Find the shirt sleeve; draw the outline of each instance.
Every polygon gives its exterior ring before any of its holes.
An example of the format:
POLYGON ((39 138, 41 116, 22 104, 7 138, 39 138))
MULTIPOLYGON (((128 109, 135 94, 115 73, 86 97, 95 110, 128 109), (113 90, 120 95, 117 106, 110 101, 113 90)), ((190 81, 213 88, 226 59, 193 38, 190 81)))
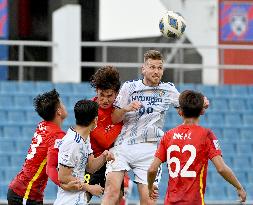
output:
POLYGON ((179 96, 180 94, 174 85, 175 84, 170 84, 171 86, 169 92, 169 97, 171 104, 175 107, 179 107, 179 96))
POLYGON ((118 95, 115 100, 114 105, 114 106, 118 108, 122 108, 129 104, 129 86, 128 84, 130 83, 125 82, 127 83, 124 83, 120 90, 118 95))
POLYGON ((49 150, 47 154, 47 161, 46 172, 49 178, 58 186, 60 185, 58 178, 58 173, 57 169, 58 165, 58 149, 54 148, 53 148, 49 149, 49 150))
POLYGON ((222 155, 219 143, 217 138, 211 130, 208 130, 207 137, 207 143, 208 157, 210 160, 214 157, 220 155, 222 155))
POLYGON ((157 150, 155 154, 155 157, 159 158, 162 162, 165 162, 167 159, 167 150, 166 146, 165 141, 167 134, 165 134, 163 138, 162 138, 160 142, 157 150))
POLYGON ((58 164, 72 168, 76 167, 75 166, 76 160, 77 162, 78 154, 79 150, 77 146, 76 147, 77 143, 74 141, 70 142, 64 143, 60 146, 58 157, 58 164))
POLYGON ((108 127, 101 126, 97 127, 92 131, 91 136, 99 145, 105 149, 106 149, 110 148, 116 139, 119 134, 120 134, 122 127, 122 123, 117 123, 119 124, 111 125, 106 126, 108 127))

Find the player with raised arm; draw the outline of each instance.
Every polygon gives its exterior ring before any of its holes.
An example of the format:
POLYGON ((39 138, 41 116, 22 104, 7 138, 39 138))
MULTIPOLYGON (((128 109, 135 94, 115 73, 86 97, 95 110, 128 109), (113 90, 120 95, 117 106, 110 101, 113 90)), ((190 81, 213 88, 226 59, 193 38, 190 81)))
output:
MULTIPOLYGON (((98 103, 99 107, 98 112, 98 118, 97 127, 90 133, 90 137, 91 147, 93 151, 94 156, 97 157, 101 155, 103 151, 107 150, 113 146, 115 140, 119 134, 122 128, 122 121, 114 125, 111 118, 111 114, 114 110, 113 103, 118 93, 120 86, 119 73, 116 68, 108 65, 98 69, 96 73, 92 76, 91 83, 92 87, 96 89, 97 96, 92 100, 98 103)), ((105 179, 106 163, 98 171, 93 174, 87 173, 85 175, 86 182, 92 185, 97 184, 103 187, 105 186, 105 179)), ((88 202, 92 198, 92 194, 88 192, 87 193, 88 202)))
POLYGON ((58 176, 60 183, 67 184, 77 178, 81 181, 81 190, 76 191, 74 190, 66 191, 59 187, 58 189, 57 198, 54 204, 57 205, 70 205, 68 204, 82 205, 87 204, 87 200, 85 192, 88 191, 93 195, 100 196, 103 192, 103 188, 99 185, 90 185, 84 182, 84 177, 85 169, 92 173, 93 173, 103 166, 106 161, 114 160, 113 155, 106 149, 99 157, 95 158, 92 152, 89 135, 91 131, 97 126, 98 105, 96 102, 89 100, 80 100, 75 104, 74 111, 75 115, 76 123, 75 127, 71 127, 63 138, 59 147, 58 162, 59 168, 59 172, 58 176))
MULTIPOLYGON (((115 160, 113 163, 109 163, 106 172, 108 173, 106 179, 105 193, 102 202, 103 205, 112 205, 116 204, 116 200, 115 196, 119 193, 120 188, 125 172, 131 169, 135 176, 135 181, 137 184, 140 197, 140 205, 146 205, 155 204, 155 201, 150 199, 148 195, 147 178, 147 170, 153 159, 153 157, 157 147, 157 143, 163 134, 162 127, 163 129, 164 119, 165 115, 170 106, 174 107, 178 107, 178 99, 179 93, 172 83, 163 83, 161 80, 163 73, 163 58, 160 52, 153 50, 148 50, 144 56, 144 62, 142 69, 143 79, 125 82, 120 90, 115 102, 115 106, 116 108, 112 115, 113 122, 119 122, 123 120, 124 125, 120 134, 116 140, 114 146, 111 150, 115 156, 115 160)), ((158 173, 157 183, 158 183, 161 172, 159 175, 158 173)))
MULTIPOLYGON (((55 150, 59 141, 66 134, 61 128, 62 123, 67 116, 67 112, 59 97, 59 93, 55 90, 38 95, 34 100, 34 104, 35 110, 43 120, 43 121, 38 124, 36 129, 27 155, 21 171, 15 177, 10 184, 7 196, 8 204, 11 205, 24 205, 22 204, 32 205, 43 204, 44 189, 45 189, 48 179, 47 172, 54 183, 65 189, 78 189, 80 185, 80 181, 76 179, 68 184, 60 184, 58 180, 57 166, 53 164, 53 169, 46 169, 48 163, 48 159, 55 158, 54 154, 50 154, 50 150, 55 150)), ((57 151, 56 153, 56 159, 57 157, 57 151)))
POLYGON ((155 157, 148 171, 148 181, 149 195, 151 199, 156 199, 158 196, 158 191, 154 184, 155 179, 158 169, 163 162, 167 162, 168 166, 169 176, 168 187, 164 203, 166 205, 205 205, 204 197, 205 191, 208 162, 209 158, 213 163, 218 173, 227 181, 235 187, 242 203, 246 201, 246 193, 238 180, 229 167, 224 163, 218 141, 216 137, 211 130, 198 125, 199 121, 199 116, 204 113, 203 102, 204 104, 204 98, 202 94, 191 90, 186 90, 180 94, 179 101, 179 113, 183 118, 183 123, 165 133, 156 152, 155 157))

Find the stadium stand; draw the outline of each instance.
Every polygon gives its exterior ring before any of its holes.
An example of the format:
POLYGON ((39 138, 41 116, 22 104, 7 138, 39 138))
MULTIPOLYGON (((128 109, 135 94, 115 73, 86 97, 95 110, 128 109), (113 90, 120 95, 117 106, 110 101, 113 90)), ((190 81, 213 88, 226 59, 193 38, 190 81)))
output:
MULTIPOLYGON (((50 82, 0 82, 0 179, 0 199, 6 199, 6 193, 8 184, 20 169, 26 155, 36 125, 40 120, 33 108, 33 98, 37 94, 55 88, 59 91, 60 95, 68 110, 69 116, 66 120, 63 126, 65 130, 74 123, 73 106, 76 101, 83 98, 92 98, 95 94, 94 89, 87 83, 74 84, 72 83, 64 83, 54 84, 50 82)), ((211 128, 217 136, 220 141, 224 159, 230 167, 231 166, 248 191, 248 199, 253 200, 253 179, 252 175, 253 171, 253 130, 252 126, 253 118, 253 86, 211 86, 188 84, 176 86, 181 91, 185 89, 195 89, 204 93, 210 100, 210 106, 205 115, 201 117, 201 125, 211 128)), ((226 183, 216 172, 215 168, 209 163, 207 186, 206 195, 206 200, 237 200, 234 189, 226 183)), ((170 109, 166 117, 164 130, 167 130, 174 126, 178 125, 181 121, 175 109, 170 109)), ((160 188, 160 198, 163 199, 166 191, 168 174, 166 165, 164 165, 162 178, 160 188)), ((45 193, 45 198, 52 200, 56 198, 57 188, 50 180, 45 193)), ((134 185, 130 196, 128 197, 132 200, 138 199, 137 187, 134 185)))

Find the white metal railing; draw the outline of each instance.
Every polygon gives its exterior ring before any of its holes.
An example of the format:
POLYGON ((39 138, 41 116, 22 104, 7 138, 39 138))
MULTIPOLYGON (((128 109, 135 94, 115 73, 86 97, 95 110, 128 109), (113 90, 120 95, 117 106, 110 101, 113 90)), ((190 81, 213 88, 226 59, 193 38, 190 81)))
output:
MULTIPOLYGON (((108 64, 114 65, 118 68, 137 68, 141 66, 143 57, 143 49, 146 48, 169 49, 177 48, 180 49, 219 49, 223 50, 227 49, 246 50, 253 50, 253 45, 197 45, 177 43, 153 43, 131 42, 81 42, 80 47, 98 47, 102 48, 102 54, 101 61, 89 62, 81 62, 81 67, 99 67, 108 64), (107 61, 108 57, 108 48, 137 48, 137 62, 111 62, 107 61)), ((41 67, 51 67, 52 69, 57 66, 57 65, 52 62, 38 61, 24 61, 24 47, 28 46, 39 47, 48 47, 52 49, 53 47, 58 46, 54 43, 49 41, 27 41, 5 40, 0 40, 0 45, 13 46, 18 46, 18 60, 12 61, 0 61, 0 66, 18 66, 19 68, 18 74, 20 82, 23 80, 24 70, 24 66, 41 67)), ((212 65, 175 63, 168 63, 166 62, 164 66, 167 68, 176 68, 180 71, 188 70, 205 69, 238 69, 253 70, 253 65, 212 65)))
POLYGON ((34 61, 24 61, 24 47, 28 46, 31 47, 48 47, 52 48, 52 47, 57 45, 52 42, 46 41, 29 41, 9 40, 0 40, 0 47, 1 45, 10 46, 18 46, 18 61, 0 61, 0 66, 17 66, 19 67, 18 71, 18 75, 19 81, 23 81, 24 73, 24 66, 41 67, 49 67, 53 68, 55 66, 52 62, 34 61))

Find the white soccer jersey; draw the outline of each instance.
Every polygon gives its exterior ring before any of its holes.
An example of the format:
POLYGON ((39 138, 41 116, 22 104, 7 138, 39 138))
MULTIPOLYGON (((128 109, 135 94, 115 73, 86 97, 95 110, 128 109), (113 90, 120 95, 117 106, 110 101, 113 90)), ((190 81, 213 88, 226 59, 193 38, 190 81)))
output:
MULTIPOLYGON (((69 167, 73 168, 72 176, 79 178, 81 182, 82 181, 84 180, 84 175, 87 162, 89 156, 93 151, 92 152, 89 136, 86 141, 83 140, 80 135, 71 128, 70 128, 67 133, 62 140, 62 142, 59 147, 58 162, 58 164, 69 167)), ((83 191, 66 191, 59 187, 58 189, 57 198, 55 202, 54 201, 54 205, 69 205, 67 204, 83 205, 87 203, 86 201, 85 192, 83 191)))
POLYGON ((142 103, 142 107, 138 111, 134 111, 126 113, 124 117, 124 125, 120 134, 116 140, 115 145, 118 145, 123 143, 132 144, 140 143, 145 142, 159 141, 163 134, 162 129, 163 128, 165 115, 170 106, 178 107, 179 103, 178 101, 179 93, 175 87, 173 83, 160 83, 159 86, 153 87, 147 86, 143 84, 142 80, 135 80, 133 81, 129 81, 124 83, 115 101, 114 106, 117 107, 122 108, 127 105, 133 101, 138 101, 142 103))

